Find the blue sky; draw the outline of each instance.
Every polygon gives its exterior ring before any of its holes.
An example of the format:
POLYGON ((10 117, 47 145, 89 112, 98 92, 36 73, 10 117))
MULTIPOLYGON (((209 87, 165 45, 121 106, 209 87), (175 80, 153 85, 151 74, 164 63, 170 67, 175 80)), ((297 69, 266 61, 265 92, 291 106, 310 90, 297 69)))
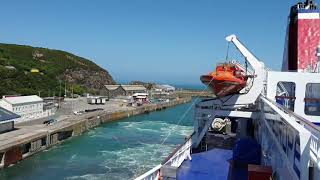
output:
POLYGON ((64 50, 89 59, 108 70, 117 81, 122 82, 137 80, 181 84, 200 84, 199 76, 214 70, 216 63, 225 61, 227 43, 224 39, 226 35, 236 34, 257 57, 264 61, 269 68, 279 70, 281 66, 287 20, 290 6, 296 3, 296 0, 270 0, 266 1, 238 0, 221 1, 213 0, 70 0, 57 0, 53 1, 33 0, 23 1, 17 0, 1 1, 0 9, 1 13, 0 42, 6 43, 21 44, 64 50))

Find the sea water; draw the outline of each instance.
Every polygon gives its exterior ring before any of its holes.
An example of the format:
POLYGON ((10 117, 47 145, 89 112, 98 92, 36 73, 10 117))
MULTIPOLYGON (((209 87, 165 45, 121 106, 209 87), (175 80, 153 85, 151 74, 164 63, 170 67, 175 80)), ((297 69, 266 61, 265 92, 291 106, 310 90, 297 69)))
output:
POLYGON ((39 153, 16 164, 11 167, 1 170, 0 175, 0 180, 56 180, 60 179, 73 180, 94 180, 117 179, 121 180, 132 179, 144 173, 160 163, 179 144, 183 143, 185 138, 192 133, 193 129, 192 115, 193 113, 193 102, 166 109, 166 110, 154 112, 147 114, 131 117, 115 122, 105 124, 80 136, 71 139, 44 152, 39 153))

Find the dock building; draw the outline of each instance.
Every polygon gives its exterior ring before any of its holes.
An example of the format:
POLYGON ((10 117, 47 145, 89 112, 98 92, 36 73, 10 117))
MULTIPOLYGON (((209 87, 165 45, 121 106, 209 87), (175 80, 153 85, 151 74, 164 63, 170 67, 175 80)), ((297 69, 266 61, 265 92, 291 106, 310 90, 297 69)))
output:
POLYGON ((20 116, 12 112, 0 107, 0 134, 6 132, 8 132, 14 130, 14 120, 18 119, 19 117, 20 119, 20 116))
POLYGON ((175 87, 171 86, 172 85, 168 85, 164 84, 166 85, 155 85, 155 91, 162 92, 172 92, 176 90, 175 87))
POLYGON ((134 95, 136 93, 147 93, 147 89, 142 85, 121 85, 123 89, 124 89, 126 94, 124 95, 130 96, 134 95))
POLYGON ((100 96, 91 96, 87 97, 87 103, 90 104, 105 104, 108 99, 108 97, 100 96))
POLYGON ((105 85, 105 91, 101 93, 101 94, 106 96, 110 98, 113 98, 119 96, 131 96, 135 94, 136 93, 147 93, 147 89, 142 85, 105 85))
POLYGON ((18 115, 22 116, 16 120, 20 122, 25 121, 36 119, 44 117, 47 113, 44 113, 44 104, 43 99, 36 95, 33 95, 29 96, 20 96, 8 97, 4 96, 0 101, 0 107, 1 107, 18 115))
POLYGON ((125 90, 123 89, 121 85, 105 85, 105 89, 103 93, 101 94, 107 96, 109 98, 113 98, 119 96, 124 96, 125 94, 125 90))
POLYGON ((134 93, 136 94, 132 94, 134 95, 132 96, 134 101, 136 101, 144 103, 148 102, 148 98, 149 94, 147 93, 134 93))

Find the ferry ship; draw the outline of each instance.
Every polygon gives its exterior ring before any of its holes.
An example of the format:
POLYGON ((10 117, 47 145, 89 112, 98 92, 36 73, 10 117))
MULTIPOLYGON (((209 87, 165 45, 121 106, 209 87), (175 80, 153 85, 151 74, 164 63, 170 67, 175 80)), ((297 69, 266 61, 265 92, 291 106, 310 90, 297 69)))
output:
MULTIPOLYGON (((246 72, 245 87, 236 86, 231 90, 214 98, 202 99, 195 104, 194 125, 194 133, 181 145, 172 152, 162 163, 135 179, 138 180, 172 179, 185 180, 227 179, 232 180, 240 180, 244 179, 257 180, 277 179, 282 180, 320 180, 320 174, 320 112, 320 12, 314 1, 308 0, 305 2, 301 2, 291 7, 288 24, 282 69, 280 72, 270 70, 234 35, 227 36, 226 40, 234 45, 245 58, 246 63, 252 68, 246 72)), ((218 80, 227 83, 234 81, 234 77, 227 79, 215 76, 210 77, 206 76, 200 79, 216 92, 222 89, 209 82, 218 80)), ((247 69, 247 67, 233 61, 229 63, 240 69, 247 69)))

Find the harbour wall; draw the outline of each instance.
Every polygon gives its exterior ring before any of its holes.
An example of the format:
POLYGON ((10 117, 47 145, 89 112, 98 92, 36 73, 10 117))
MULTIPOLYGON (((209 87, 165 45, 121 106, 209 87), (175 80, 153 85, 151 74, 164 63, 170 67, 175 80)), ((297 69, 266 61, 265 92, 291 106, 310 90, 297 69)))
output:
POLYGON ((78 136, 89 130, 94 128, 102 124, 141 114, 149 113, 149 112, 162 110, 180 104, 186 103, 191 101, 191 97, 186 97, 173 100, 169 102, 165 102, 156 104, 150 104, 139 107, 133 109, 114 112, 106 112, 102 111, 98 112, 91 112, 86 114, 65 119, 32 132, 27 133, 21 136, 13 138, 6 143, 1 145, 0 150, 0 168, 5 168, 37 153, 61 143, 71 138, 71 137, 78 136))
POLYGON ((211 98, 216 96, 210 91, 208 90, 202 90, 204 91, 198 90, 178 90, 180 91, 175 91, 175 95, 179 97, 206 97, 211 98))

